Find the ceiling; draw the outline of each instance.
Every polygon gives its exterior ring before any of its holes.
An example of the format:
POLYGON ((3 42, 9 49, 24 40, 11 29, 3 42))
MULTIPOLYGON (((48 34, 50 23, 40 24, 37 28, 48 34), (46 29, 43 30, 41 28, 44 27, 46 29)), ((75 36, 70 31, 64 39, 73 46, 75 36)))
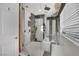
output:
POLYGON ((55 11, 54 4, 52 3, 25 3, 22 5, 27 6, 29 7, 25 10, 29 10, 27 11, 36 15, 41 14, 46 14, 47 16, 51 16, 55 11), (45 10, 44 11, 45 6, 49 7, 51 9, 49 11, 45 10))

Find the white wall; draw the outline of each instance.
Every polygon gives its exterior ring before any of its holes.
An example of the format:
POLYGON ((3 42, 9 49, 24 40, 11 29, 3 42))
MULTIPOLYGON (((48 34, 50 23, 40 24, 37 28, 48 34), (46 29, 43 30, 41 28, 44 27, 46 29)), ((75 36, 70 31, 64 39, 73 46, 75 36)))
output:
POLYGON ((30 35, 31 35, 29 31, 30 27, 28 27, 28 21, 30 21, 29 17, 31 16, 30 8, 26 8, 25 6, 25 31, 26 29, 25 35, 26 43, 26 47, 30 44, 31 40, 30 39, 30 35))
POLYGON ((49 20, 45 19, 46 21, 46 27, 45 32, 46 34, 44 35, 49 36, 49 20))
POLYGON ((56 20, 52 20, 52 34, 56 34, 56 20))

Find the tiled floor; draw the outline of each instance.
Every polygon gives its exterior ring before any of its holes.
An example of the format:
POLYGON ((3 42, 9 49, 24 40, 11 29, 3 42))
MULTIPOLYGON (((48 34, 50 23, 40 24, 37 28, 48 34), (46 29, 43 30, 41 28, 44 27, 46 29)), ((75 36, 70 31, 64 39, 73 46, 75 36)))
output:
POLYGON ((60 45, 52 45, 52 56, 79 56, 79 46, 76 45, 69 40, 62 36, 61 37, 60 35, 61 39, 59 39, 60 45))
MULTIPOLYGON (((53 44, 52 47, 52 51, 51 49, 52 56, 79 56, 79 47, 77 46, 67 39, 61 36, 61 39, 59 39, 60 45, 53 44)), ((45 50, 50 51, 50 44, 48 44, 44 41, 45 42, 31 42, 31 44, 27 47, 27 49, 28 47, 27 52, 24 52, 26 56, 27 55, 29 54, 31 56, 43 56, 45 50)))
POLYGON ((26 51, 23 51, 21 55, 30 55, 30 56, 42 56, 44 52, 43 46, 41 42, 31 42, 31 44, 27 48, 26 51), (27 52, 26 52, 27 51, 27 52))

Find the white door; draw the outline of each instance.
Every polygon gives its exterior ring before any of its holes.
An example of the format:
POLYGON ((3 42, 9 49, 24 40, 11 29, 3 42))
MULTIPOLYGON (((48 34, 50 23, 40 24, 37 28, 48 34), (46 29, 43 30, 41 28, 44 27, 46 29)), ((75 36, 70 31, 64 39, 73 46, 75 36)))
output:
POLYGON ((19 47, 18 43, 19 41, 18 40, 18 36, 19 30, 18 32, 19 25, 18 27, 19 21, 18 17, 19 19, 19 5, 14 3, 5 3, 7 4, 4 3, 2 4, 0 4, 1 10, 1 20, 2 26, 1 24, 2 28, 2 34, 0 35, 2 35, 0 39, 1 43, 1 48, 3 49, 1 49, 3 57, 4 56, 13 56, 18 55, 18 45, 19 47))

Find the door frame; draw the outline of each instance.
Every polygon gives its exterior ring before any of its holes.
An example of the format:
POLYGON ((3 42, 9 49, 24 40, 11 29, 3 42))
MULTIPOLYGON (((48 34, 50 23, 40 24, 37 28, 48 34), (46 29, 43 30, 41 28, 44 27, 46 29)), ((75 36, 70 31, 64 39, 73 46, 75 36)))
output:
POLYGON ((25 27, 24 23, 25 17, 25 9, 23 8, 23 4, 21 3, 19 3, 19 53, 22 51, 23 47, 22 45, 23 41, 24 28, 25 27))

